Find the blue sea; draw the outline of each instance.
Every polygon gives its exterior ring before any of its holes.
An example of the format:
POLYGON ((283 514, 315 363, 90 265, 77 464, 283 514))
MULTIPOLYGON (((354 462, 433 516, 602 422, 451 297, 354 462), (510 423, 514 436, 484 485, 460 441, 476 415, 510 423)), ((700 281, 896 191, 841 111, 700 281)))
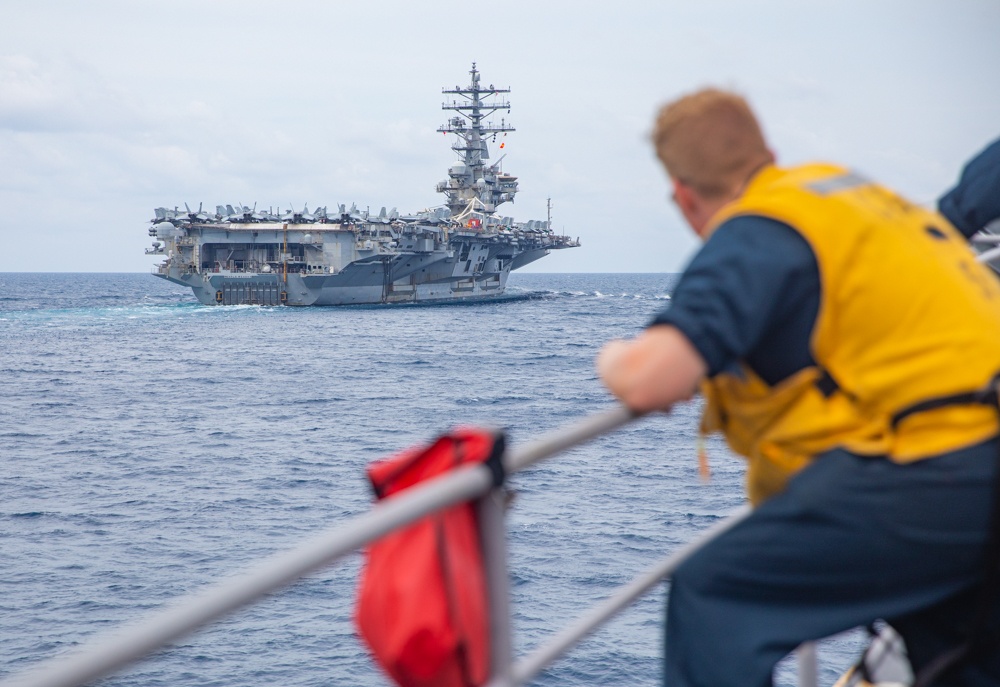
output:
MULTIPOLYGON (((514 446, 587 415, 614 407, 594 373, 593 357, 608 338, 635 335, 669 300, 676 274, 513 274, 504 300, 474 304, 324 308, 211 307, 198 304, 189 291, 146 274, 0 274, 0 676, 10 675, 226 577, 366 511, 373 500, 363 474, 366 464, 461 424, 505 427, 514 446)), ((516 495, 508 519, 515 649, 522 655, 640 572, 742 504, 742 465, 715 439, 708 446, 714 474, 706 485, 698 477, 695 447, 698 402, 641 421, 512 477, 510 485, 516 495)), ((360 555, 354 555, 102 682, 109 686, 387 685, 354 633, 351 619, 360 555)), ((660 587, 554 664, 536 685, 660 684, 665 586, 660 587)), ((820 646, 821 682, 829 685, 857 653, 857 637, 847 636, 820 646)), ((793 684, 793 672, 780 670, 779 684, 793 684)))

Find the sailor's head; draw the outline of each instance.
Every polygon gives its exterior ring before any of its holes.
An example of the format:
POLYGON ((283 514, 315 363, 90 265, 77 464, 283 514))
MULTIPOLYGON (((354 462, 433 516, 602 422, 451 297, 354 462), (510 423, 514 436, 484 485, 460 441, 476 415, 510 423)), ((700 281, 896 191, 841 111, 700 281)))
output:
POLYGON ((766 143, 759 124, 745 99, 734 93, 712 88, 707 88, 684 96, 663 106, 657 116, 652 137, 657 153, 673 184, 673 198, 690 225, 700 234, 716 210, 741 192, 751 175, 775 159, 766 143))

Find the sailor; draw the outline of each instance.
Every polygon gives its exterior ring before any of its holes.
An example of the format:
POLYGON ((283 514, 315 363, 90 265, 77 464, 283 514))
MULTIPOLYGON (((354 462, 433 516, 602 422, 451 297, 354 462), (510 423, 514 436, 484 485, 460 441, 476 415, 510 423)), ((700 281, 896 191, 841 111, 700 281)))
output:
POLYGON ((692 555, 673 576, 668 607, 665 676, 669 687, 770 686, 774 665, 799 644, 885 619, 905 637, 913 667, 923 677, 945 651, 963 659, 945 666, 947 685, 1000 685, 1000 650, 982 641, 998 624, 997 597, 983 592, 989 546, 994 484, 1000 485, 996 376, 1000 369, 1000 283, 975 259, 962 236, 941 217, 844 168, 825 163, 779 168, 748 105, 739 95, 707 88, 666 105, 659 114, 652 139, 671 182, 673 202, 704 244, 691 261, 665 310, 635 339, 607 343, 596 360, 601 380, 621 401, 638 412, 665 411, 702 388, 706 400, 701 430, 722 432, 731 448, 748 459, 747 488, 754 510, 750 517, 692 555), (979 606, 990 609, 977 620, 971 616, 979 606))
POLYGON ((992 143, 967 163, 956 186, 939 199, 938 204, 939 211, 949 219, 956 228, 968 238, 1000 218, 1000 138, 992 143))

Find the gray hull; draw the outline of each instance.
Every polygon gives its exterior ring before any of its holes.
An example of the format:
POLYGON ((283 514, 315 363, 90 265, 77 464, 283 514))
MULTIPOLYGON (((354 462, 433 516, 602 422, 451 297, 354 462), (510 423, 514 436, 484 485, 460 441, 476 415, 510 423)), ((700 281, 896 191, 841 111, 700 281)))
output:
MULTIPOLYGON (((352 261, 334 273, 327 273, 337 268, 321 258, 325 254, 321 249, 313 258, 312 269, 289 270, 285 264, 262 271, 230 269, 232 262, 208 261, 197 265, 177 260, 157 267, 154 275, 190 288, 201 303, 209 305, 267 305, 322 306, 424 302, 490 298, 503 294, 510 271, 545 256, 550 250, 545 247, 520 249, 508 242, 475 240, 459 237, 449 240, 448 249, 430 249, 423 252, 376 253, 352 261)), ((198 252, 211 258, 217 253, 232 256, 241 244, 235 241, 223 242, 205 232, 198 252)), ((313 238, 311 247, 333 244, 335 256, 343 253, 337 241, 353 247, 356 243, 355 234, 336 229, 322 245, 313 238)), ((256 243, 256 251, 266 251, 268 243, 256 243)), ((265 232, 258 226, 255 232, 259 240, 265 232)), ((315 226, 308 230, 320 234, 315 226)), ((228 234, 238 231, 231 226, 228 234)))
POLYGON ((273 274, 184 274, 154 273, 162 278, 190 288, 201 303, 208 305, 229 305, 250 304, 255 305, 328 306, 449 301, 459 299, 485 299, 503 294, 509 271, 479 279, 427 283, 385 282, 382 268, 379 264, 377 270, 360 270, 346 277, 342 275, 314 276, 291 274, 285 277, 273 274))

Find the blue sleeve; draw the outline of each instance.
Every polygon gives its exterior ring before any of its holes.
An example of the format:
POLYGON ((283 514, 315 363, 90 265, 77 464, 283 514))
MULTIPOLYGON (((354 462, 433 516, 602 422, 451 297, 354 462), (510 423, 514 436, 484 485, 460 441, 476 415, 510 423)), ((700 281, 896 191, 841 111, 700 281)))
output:
POLYGON ((813 362, 809 342, 819 308, 820 284, 817 262, 810 246, 800 234, 786 224, 758 216, 742 216, 731 219, 718 227, 690 263, 672 296, 669 307, 654 318, 651 325, 670 324, 679 328, 702 355, 712 376, 744 359, 767 382, 773 384, 813 362))
POLYGON ((965 236, 969 237, 1000 217, 1000 138, 991 144, 966 164, 957 185, 938 200, 939 211, 965 236))

